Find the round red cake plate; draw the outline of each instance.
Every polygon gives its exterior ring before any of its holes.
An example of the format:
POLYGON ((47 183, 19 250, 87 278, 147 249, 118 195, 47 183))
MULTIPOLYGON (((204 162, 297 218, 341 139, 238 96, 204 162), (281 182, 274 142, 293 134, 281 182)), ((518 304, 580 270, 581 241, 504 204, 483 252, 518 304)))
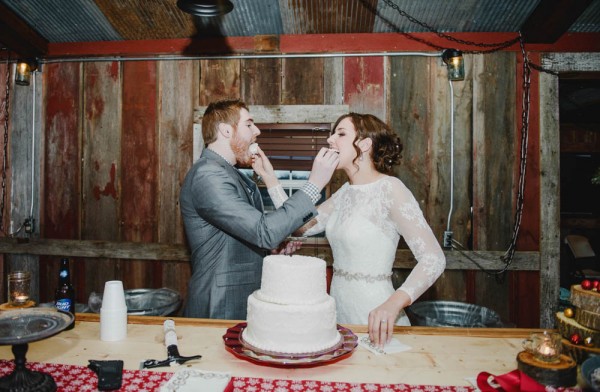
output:
POLYGON ((275 367, 313 367, 325 365, 337 362, 350 356, 358 344, 357 336, 350 329, 337 325, 337 329, 341 336, 340 342, 330 349, 315 353, 303 354, 284 354, 272 352, 262 351, 244 342, 242 338, 242 333, 248 323, 243 322, 229 328, 223 338, 226 350, 240 358, 259 365, 275 367))

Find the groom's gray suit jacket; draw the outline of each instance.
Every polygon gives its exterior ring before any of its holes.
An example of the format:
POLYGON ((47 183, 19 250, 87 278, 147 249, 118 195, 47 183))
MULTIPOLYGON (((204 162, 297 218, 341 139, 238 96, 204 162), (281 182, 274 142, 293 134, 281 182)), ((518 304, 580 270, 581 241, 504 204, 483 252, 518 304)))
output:
POLYGON ((247 297, 260 287, 263 258, 290 234, 317 214, 316 209, 305 192, 299 191, 287 200, 281 208, 267 214, 263 213, 263 204, 257 187, 252 181, 214 152, 205 148, 200 157, 187 174, 180 193, 180 208, 191 253, 192 276, 189 283, 184 315, 190 317, 246 320, 247 297))

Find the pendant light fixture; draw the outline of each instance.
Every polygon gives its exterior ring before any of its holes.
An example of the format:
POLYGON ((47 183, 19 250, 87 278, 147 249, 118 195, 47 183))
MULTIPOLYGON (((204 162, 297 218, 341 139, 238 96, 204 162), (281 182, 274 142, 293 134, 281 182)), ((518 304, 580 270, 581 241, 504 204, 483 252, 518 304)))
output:
POLYGON ((31 73, 37 70, 38 65, 36 60, 28 59, 26 60, 18 60, 17 65, 15 79, 15 83, 19 85, 26 86, 30 84, 31 77, 31 73))
POLYGON ((224 15, 232 11, 234 5, 228 0, 178 0, 177 5, 182 11, 196 16, 207 17, 219 16, 224 15))
POLYGON ((447 65, 448 71, 448 76, 449 80, 454 81, 464 80, 464 62, 462 53, 460 50, 452 49, 445 49, 442 54, 442 58, 443 62, 447 65))

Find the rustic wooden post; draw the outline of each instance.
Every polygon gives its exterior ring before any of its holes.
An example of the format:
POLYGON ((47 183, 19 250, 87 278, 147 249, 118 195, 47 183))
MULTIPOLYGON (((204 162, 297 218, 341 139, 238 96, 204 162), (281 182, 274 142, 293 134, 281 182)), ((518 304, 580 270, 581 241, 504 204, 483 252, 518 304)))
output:
MULTIPOLYGON (((8 227, 9 232, 19 238, 39 238, 40 171, 41 153, 40 100, 42 88, 41 78, 38 72, 33 72, 30 86, 20 86, 13 84, 13 98, 11 106, 11 134, 9 151, 10 159, 11 180, 8 199, 10 200, 10 223, 8 227), (27 220, 31 223, 31 233, 26 233, 25 224, 27 220)), ((39 302, 39 257, 25 254, 11 255, 7 257, 7 272, 18 270, 25 270, 31 272, 31 297, 34 301, 39 302)))
MULTIPOLYGON (((540 222, 541 231, 540 248, 540 327, 546 328, 553 327, 555 323, 555 316, 560 286, 559 277, 560 243, 560 191, 559 187, 560 175, 560 124, 558 118, 558 77, 545 73, 541 73, 539 82, 540 100, 540 175, 541 179, 540 200, 542 212, 540 222)), ((555 72, 595 72, 600 71, 600 53, 546 53, 541 56, 542 67, 555 72)))

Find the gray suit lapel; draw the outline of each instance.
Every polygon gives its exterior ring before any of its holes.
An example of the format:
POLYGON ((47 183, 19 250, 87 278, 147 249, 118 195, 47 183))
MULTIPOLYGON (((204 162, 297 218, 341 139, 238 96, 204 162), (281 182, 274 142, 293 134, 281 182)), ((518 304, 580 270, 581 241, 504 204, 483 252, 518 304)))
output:
POLYGON ((260 211, 264 211, 261 195, 255 183, 249 178, 222 158, 220 155, 209 149, 205 148, 202 153, 206 157, 217 162, 228 171, 231 176, 238 179, 240 185, 248 197, 248 201, 260 211))

